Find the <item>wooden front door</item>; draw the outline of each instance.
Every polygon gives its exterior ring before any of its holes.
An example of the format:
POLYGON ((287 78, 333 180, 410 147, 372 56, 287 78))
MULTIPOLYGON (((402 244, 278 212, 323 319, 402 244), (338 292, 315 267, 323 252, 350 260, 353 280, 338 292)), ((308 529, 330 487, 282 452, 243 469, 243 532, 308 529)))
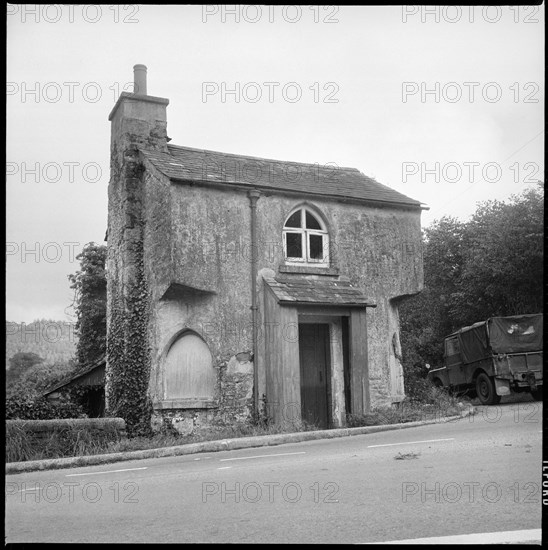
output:
POLYGON ((301 390, 301 412, 303 420, 320 428, 328 428, 329 420, 329 409, 328 392, 330 371, 329 324, 299 324, 299 343, 301 390))

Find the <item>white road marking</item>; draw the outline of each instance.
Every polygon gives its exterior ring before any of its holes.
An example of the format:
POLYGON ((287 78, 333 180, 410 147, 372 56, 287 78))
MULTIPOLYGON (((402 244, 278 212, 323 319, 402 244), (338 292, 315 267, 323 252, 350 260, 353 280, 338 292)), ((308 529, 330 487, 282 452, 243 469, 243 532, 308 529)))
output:
POLYGON ((220 459, 220 461, 227 461, 242 460, 260 458, 269 457, 282 456, 295 455, 302 454, 306 454, 306 452, 295 452, 291 453, 282 453, 276 454, 260 455, 245 457, 230 458, 224 459, 220 459))
POLYGON ((541 529, 526 530, 470 534, 439 537, 399 540, 371 543, 364 544, 492 544, 515 543, 534 542, 541 543, 541 529))
POLYGON ((429 440, 417 441, 407 442, 395 443, 387 444, 373 445, 366 447, 368 448, 383 447, 401 445, 405 445, 423 443, 435 442, 444 441, 451 441, 455 439, 453 438, 447 438, 445 439, 439 439, 429 440))
POLYGON ((67 477, 83 476, 88 475, 96 475, 112 473, 124 472, 129 471, 144 470, 148 468, 149 467, 138 467, 140 468, 121 469, 109 471, 93 472, 82 473, 74 474, 69 474, 65 476, 67 477))
POLYGON ((230 469, 233 467, 228 466, 226 467, 222 467, 216 468, 219 470, 230 469))

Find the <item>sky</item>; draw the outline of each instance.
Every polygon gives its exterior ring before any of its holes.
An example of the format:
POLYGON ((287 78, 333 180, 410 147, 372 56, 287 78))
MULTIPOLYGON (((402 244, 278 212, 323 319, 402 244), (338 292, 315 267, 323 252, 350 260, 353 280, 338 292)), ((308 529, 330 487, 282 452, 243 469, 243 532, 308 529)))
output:
POLYGON ((86 5, 9 5, 7 13, 6 320, 27 323, 40 318, 74 322, 73 296, 67 276, 80 268, 76 256, 87 242, 104 243, 107 220, 110 132, 108 116, 121 91, 132 91, 133 65, 142 63, 148 67, 148 95, 168 98, 167 119, 171 144, 274 159, 353 167, 427 206, 420 219, 423 227, 448 214, 466 221, 481 200, 505 200, 542 180, 544 141, 544 6, 441 7, 405 6, 86 5))

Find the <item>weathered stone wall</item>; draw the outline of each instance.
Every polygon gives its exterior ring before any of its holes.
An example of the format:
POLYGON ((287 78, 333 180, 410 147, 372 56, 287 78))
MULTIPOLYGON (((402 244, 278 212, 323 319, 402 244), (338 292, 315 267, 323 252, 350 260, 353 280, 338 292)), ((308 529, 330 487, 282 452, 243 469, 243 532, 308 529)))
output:
POLYGON ((252 322, 251 318, 250 265, 229 243, 249 244, 249 202, 245 194, 172 183, 166 191, 165 182, 160 178, 149 176, 153 183, 150 194, 150 209, 156 209, 156 214, 149 213, 147 220, 157 219, 157 224, 146 230, 149 259, 147 266, 151 281, 155 281, 150 324, 152 365, 150 384, 150 392, 153 403, 163 399, 163 370, 166 354, 174 337, 188 329, 202 336, 211 351, 218 378, 216 396, 218 407, 206 410, 184 409, 158 410, 155 414, 155 425, 169 424, 182 433, 188 433, 205 422, 231 423, 249 418, 252 411, 253 363, 250 359, 252 350, 252 322), (164 293, 170 283, 175 283, 178 289, 164 293), (154 250, 160 251, 157 259, 154 250))
MULTIPOLYGON (((250 238, 250 217, 249 200, 243 191, 171 183, 172 252, 174 280, 205 292, 164 301, 156 307, 157 341, 155 356, 161 355, 163 347, 172 335, 186 327, 200 333, 209 345, 219 369, 219 416, 226 417, 230 408, 222 399, 225 394, 246 395, 250 398, 238 397, 239 403, 251 407, 252 372, 245 381, 238 377, 221 380, 231 369, 222 370, 238 352, 251 351, 250 238)), ((333 264, 339 268, 341 276, 347 277, 377 303, 377 308, 368 309, 368 333, 371 405, 385 404, 400 400, 404 397, 399 345, 399 322, 395 298, 421 291, 423 278, 420 242, 420 212, 384 207, 374 207, 323 200, 305 202, 322 214, 329 228, 333 264)), ((287 216, 302 200, 279 195, 263 196, 257 204, 258 269, 271 269, 276 273, 283 262, 282 227, 287 216)), ((161 365, 157 364, 156 385, 161 378, 161 365)), ((264 394, 264 375, 259 386, 259 395, 264 394)))
MULTIPOLYGON (((249 418, 252 410, 253 370, 261 356, 251 357, 252 348, 250 208, 247 193, 230 186, 205 186, 171 182, 140 154, 139 148, 167 151, 165 101, 158 98, 139 99, 123 96, 112 115, 111 178, 109 185, 108 253, 107 259, 108 293, 108 339, 106 380, 107 406, 116 410, 120 400, 115 388, 123 387, 120 377, 137 377, 146 389, 141 406, 145 408, 164 399, 163 370, 167 352, 175 337, 189 330, 199 334, 209 346, 217 374, 216 406, 172 409, 157 407, 152 416, 154 428, 168 425, 182 433, 189 433, 201 424, 249 418)), ((420 242, 420 212, 415 210, 368 206, 324 199, 309 200, 276 194, 262 194, 257 203, 258 270, 270 270, 277 275, 283 261, 282 226, 289 213, 297 206, 307 204, 319 212, 328 226, 332 264, 340 274, 362 289, 378 306, 367 313, 370 389, 372 405, 402 400, 403 382, 400 358, 397 298, 421 291, 423 278, 420 242)), ((264 365, 259 365, 259 398, 263 395, 265 386, 264 365)), ((260 331, 258 345, 264 346, 265 331, 260 331)), ((131 391, 136 394, 140 391, 136 384, 131 391)), ((258 277, 260 294, 262 277, 258 277)), ((335 411, 337 419, 344 413, 335 411)), ((263 302, 257 298, 259 309, 263 302)))
POLYGON ((144 181, 146 207, 144 214, 144 260, 145 276, 148 283, 150 299, 150 313, 147 319, 147 334, 151 360, 148 395, 153 404, 162 398, 158 390, 161 386, 161 373, 158 367, 161 353, 160 345, 165 334, 165 329, 158 323, 158 311, 164 303, 159 301, 168 288, 171 281, 173 272, 171 243, 173 238, 172 228, 170 194, 170 181, 146 160, 141 157, 146 170, 144 181))
POLYGON ((257 210, 259 223, 258 239, 261 244, 259 268, 268 268, 278 272, 278 267, 283 263, 282 232, 283 223, 291 211, 300 204, 307 204, 322 214, 329 230, 332 265, 338 267, 340 276, 348 277, 352 283, 361 288, 378 306, 367 310, 368 336, 368 353, 370 380, 370 396, 372 406, 400 401, 403 397, 403 373, 399 358, 399 321, 396 303, 398 297, 414 294, 423 289, 423 270, 421 244, 420 211, 382 207, 377 207, 323 200, 302 200, 273 195, 259 198, 257 210), (396 355, 393 346, 394 337, 396 341, 396 355))

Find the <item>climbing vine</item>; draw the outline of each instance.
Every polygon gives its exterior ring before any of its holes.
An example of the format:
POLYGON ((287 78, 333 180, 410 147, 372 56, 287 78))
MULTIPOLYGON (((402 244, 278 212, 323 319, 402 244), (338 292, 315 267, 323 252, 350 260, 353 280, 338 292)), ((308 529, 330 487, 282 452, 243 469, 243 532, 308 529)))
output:
POLYGON ((126 297, 125 307, 121 307, 119 294, 114 292, 107 346, 109 371, 107 377, 107 398, 109 415, 123 418, 126 423, 126 429, 129 436, 149 435, 151 430, 150 424, 152 412, 152 408, 148 394, 150 366, 150 352, 148 346, 147 324, 149 305, 148 293, 143 273, 142 258, 140 259, 138 280, 126 297))
MULTIPOLYGON (((152 406, 148 393, 151 360, 148 342, 148 322, 150 306, 150 299, 144 270, 142 224, 137 238, 126 244, 132 253, 131 267, 134 274, 123 293, 119 281, 112 276, 110 294, 110 315, 107 342, 107 353, 108 363, 106 389, 107 410, 109 415, 124 418, 128 436, 151 435, 152 406)), ((133 183, 139 181, 142 174, 142 166, 132 164, 127 171, 130 175, 128 182, 133 183)), ((135 204, 141 204, 138 199, 135 204)))

